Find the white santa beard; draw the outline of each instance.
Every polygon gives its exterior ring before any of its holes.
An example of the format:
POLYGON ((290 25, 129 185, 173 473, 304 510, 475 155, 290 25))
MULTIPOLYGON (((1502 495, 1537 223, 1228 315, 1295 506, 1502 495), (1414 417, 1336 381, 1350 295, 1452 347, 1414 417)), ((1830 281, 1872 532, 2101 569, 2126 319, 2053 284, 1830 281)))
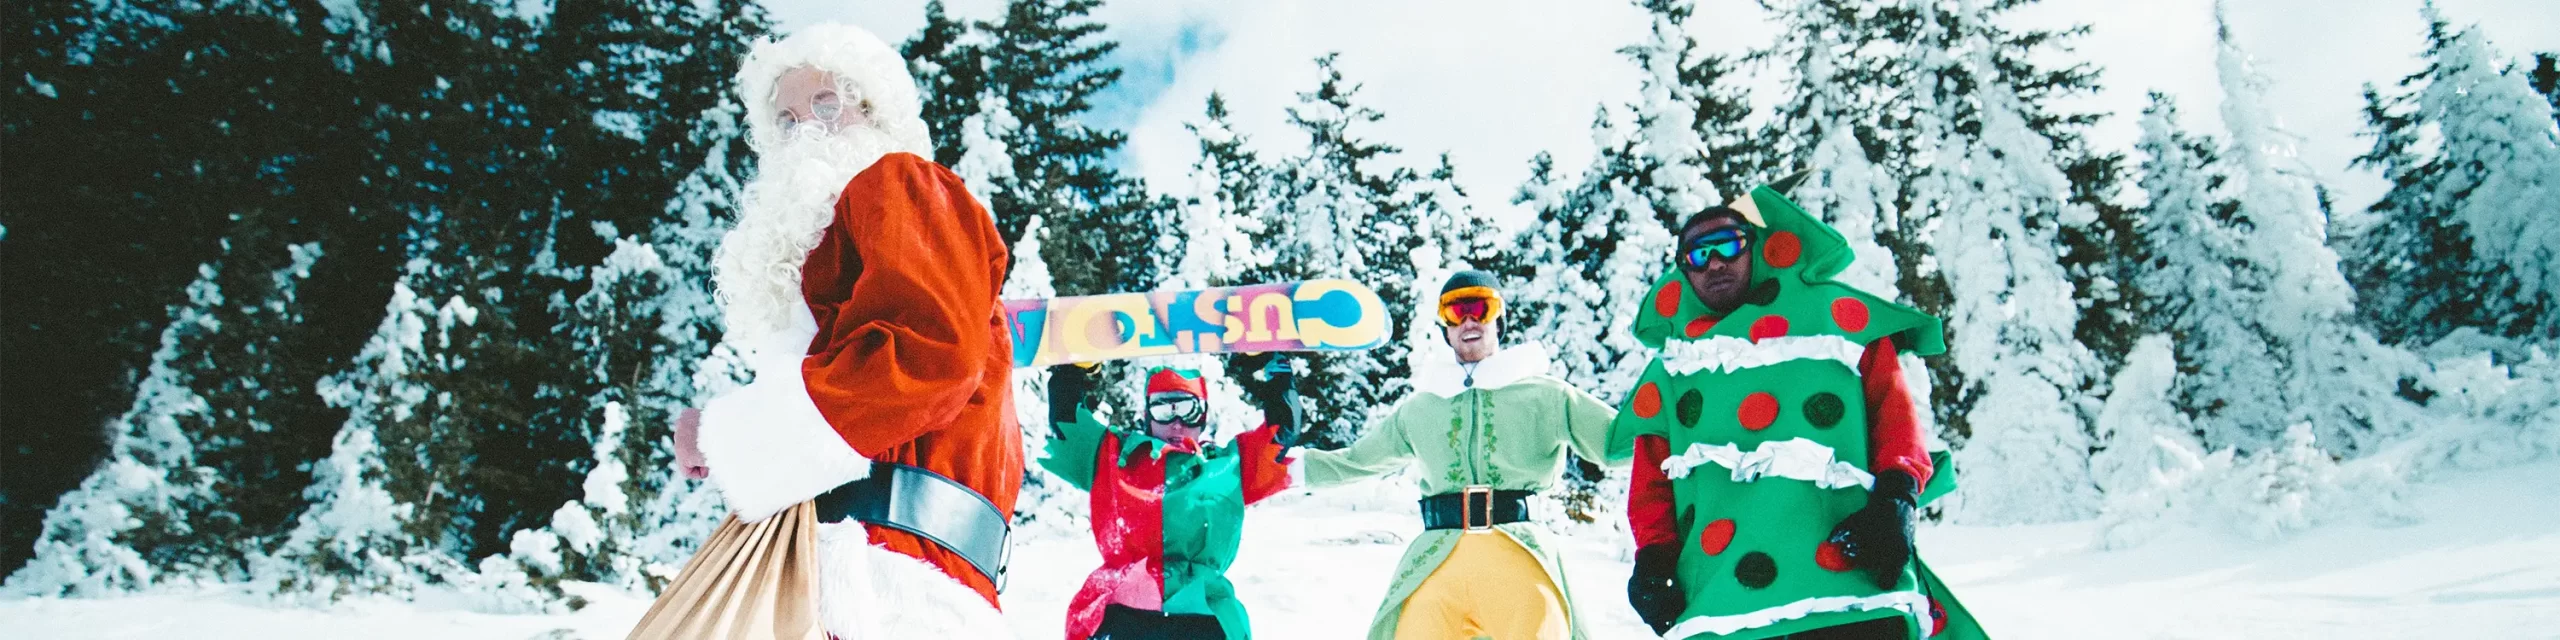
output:
POLYGON ((725 235, 716 255, 714 280, 725 311, 729 339, 735 344, 757 346, 763 338, 787 330, 805 301, 801 293, 803 264, 833 220, 836 201, 848 182, 883 156, 902 148, 890 134, 872 127, 855 126, 831 135, 803 135, 786 140, 780 147, 760 158, 757 176, 744 189, 739 224, 725 235))

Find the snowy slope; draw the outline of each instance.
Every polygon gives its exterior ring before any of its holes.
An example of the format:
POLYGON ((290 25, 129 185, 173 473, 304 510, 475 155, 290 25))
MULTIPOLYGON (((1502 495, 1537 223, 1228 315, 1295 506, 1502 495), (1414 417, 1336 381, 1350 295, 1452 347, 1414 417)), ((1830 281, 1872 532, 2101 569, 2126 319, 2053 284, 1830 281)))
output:
MULTIPOLYGON (((2029 526, 1923 528, 1924 553, 1993 632, 2003 638, 2560 638, 2560 628, 2547 619, 2560 610, 2560 493, 2544 490, 2560 482, 2560 462, 2447 477, 2413 491, 2426 522, 2390 530, 2348 526, 2314 530, 2275 544, 2250 543, 2219 532, 2178 530, 2131 551, 2095 551, 2090 522, 2029 526)), ((235 595, 144 595, 110 600, 0 600, 0 626, 10 638, 466 638, 618 638, 647 604, 625 594, 593 594, 596 604, 569 616, 507 616, 470 613, 454 603, 360 603, 325 612, 273 608, 235 595)), ((1417 526, 1410 509, 1378 508, 1402 503, 1401 488, 1378 484, 1313 495, 1293 493, 1253 510, 1245 550, 1233 573, 1263 638, 1346 638, 1360 635, 1387 581, 1387 570, 1417 526)), ((1054 534, 1020 548, 1007 600, 1018 630, 1031 639, 1056 638, 1066 599, 1097 559, 1088 539, 1054 534)), ((1624 541, 1591 533, 1567 553, 1571 576, 1602 638, 1649 638, 1623 601, 1624 541)))

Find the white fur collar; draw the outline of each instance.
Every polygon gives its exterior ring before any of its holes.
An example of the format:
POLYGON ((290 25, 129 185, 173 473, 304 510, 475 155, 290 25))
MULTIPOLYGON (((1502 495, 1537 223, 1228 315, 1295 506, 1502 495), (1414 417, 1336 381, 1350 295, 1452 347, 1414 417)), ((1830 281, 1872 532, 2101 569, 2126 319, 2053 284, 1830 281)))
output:
POLYGON ((1454 397, 1471 388, 1489 390, 1503 388, 1530 378, 1548 373, 1551 365, 1551 356, 1544 344, 1532 341, 1504 348, 1476 365, 1471 378, 1467 369, 1453 358, 1427 358, 1417 366, 1412 379, 1413 387, 1417 390, 1444 398, 1454 397))

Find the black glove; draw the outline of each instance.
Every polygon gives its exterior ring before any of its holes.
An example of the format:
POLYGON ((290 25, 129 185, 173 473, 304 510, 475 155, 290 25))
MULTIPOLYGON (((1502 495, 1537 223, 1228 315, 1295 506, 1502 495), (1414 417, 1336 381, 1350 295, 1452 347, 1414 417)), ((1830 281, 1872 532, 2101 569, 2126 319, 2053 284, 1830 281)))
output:
POLYGON ((1300 399, 1294 388, 1295 370, 1288 358, 1272 358, 1265 363, 1261 371, 1262 382, 1251 390, 1264 414, 1264 422, 1277 426, 1272 440, 1281 448, 1274 461, 1286 457, 1288 449, 1299 445, 1303 432, 1303 409, 1300 399))
POLYGON ((1078 418, 1077 411, 1094 385, 1089 371, 1080 365, 1062 364, 1049 367, 1048 402, 1052 433, 1056 436, 1059 431, 1056 425, 1076 422, 1078 418))
POLYGON ((1897 470, 1877 475, 1866 506, 1844 518, 1832 532, 1829 542, 1838 546, 1851 565, 1866 572, 1879 589, 1891 589, 1898 583, 1904 568, 1913 554, 1913 516, 1919 486, 1911 475, 1897 470))
POLYGON ((1658 543, 1641 548, 1636 552, 1634 569, 1628 583, 1629 602, 1646 624, 1658 635, 1665 633, 1675 624, 1687 605, 1686 596, 1678 584, 1676 570, 1680 547, 1679 543, 1658 543))

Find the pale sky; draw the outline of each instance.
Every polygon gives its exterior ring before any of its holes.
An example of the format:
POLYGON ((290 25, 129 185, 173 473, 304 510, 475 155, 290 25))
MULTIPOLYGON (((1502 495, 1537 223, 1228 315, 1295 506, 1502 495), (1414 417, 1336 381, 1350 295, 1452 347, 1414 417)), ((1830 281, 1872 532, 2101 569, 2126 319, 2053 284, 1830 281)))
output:
MULTIPOLYGON (((1420 166, 1449 151, 1478 207, 1515 221, 1520 215, 1508 202, 1536 152, 1551 151, 1564 169, 1579 171, 1592 155, 1590 128, 1595 107, 1631 101, 1636 75, 1617 49, 1642 38, 1645 14, 1628 4, 1602 1, 1285 0, 1270 2, 1116 0, 1097 12, 1123 47, 1115 62, 1127 70, 1121 85, 1103 100, 1093 124, 1122 128, 1132 136, 1123 161, 1161 190, 1177 190, 1197 148, 1182 124, 1199 120, 1205 98, 1213 89, 1227 96, 1236 127, 1264 151, 1285 152, 1301 143, 1282 111, 1316 81, 1312 58, 1329 51, 1342 51, 1341 67, 1386 119, 1370 129, 1371 137, 1404 148, 1409 162, 1420 166)), ((2419 69, 2423 37, 2418 0, 2230 0, 2235 35, 2274 84, 2272 109, 2287 128, 2302 136, 2302 158, 2337 194, 2342 207, 2362 208, 2387 187, 2379 175, 2347 166, 2370 142, 2358 136, 2362 84, 2385 85, 2419 69)), ((2103 67, 2105 92, 2090 105, 2109 116, 2093 137, 2101 147, 2129 150, 2149 90, 2177 96, 2189 127, 2219 133, 2219 89, 2213 66, 2211 0, 2047 0, 2017 17, 2040 24, 2089 23, 2094 31, 2079 43, 2080 56, 2103 67)), ((2500 54, 2519 59, 2534 51, 2560 51, 2560 3, 2547 0, 2438 0, 2454 24, 2480 23, 2500 54)), ((861 24, 895 43, 922 25, 922 0, 766 0, 782 29, 828 20, 861 24)), ((1702 0, 1690 29, 1710 51, 1737 54, 1777 37, 1753 0, 1702 0)), ((1002 0, 950 0, 949 12, 975 20, 997 17, 1002 0)), ((1755 80, 1752 96, 1763 103, 1779 98, 1773 80, 1755 80)))

